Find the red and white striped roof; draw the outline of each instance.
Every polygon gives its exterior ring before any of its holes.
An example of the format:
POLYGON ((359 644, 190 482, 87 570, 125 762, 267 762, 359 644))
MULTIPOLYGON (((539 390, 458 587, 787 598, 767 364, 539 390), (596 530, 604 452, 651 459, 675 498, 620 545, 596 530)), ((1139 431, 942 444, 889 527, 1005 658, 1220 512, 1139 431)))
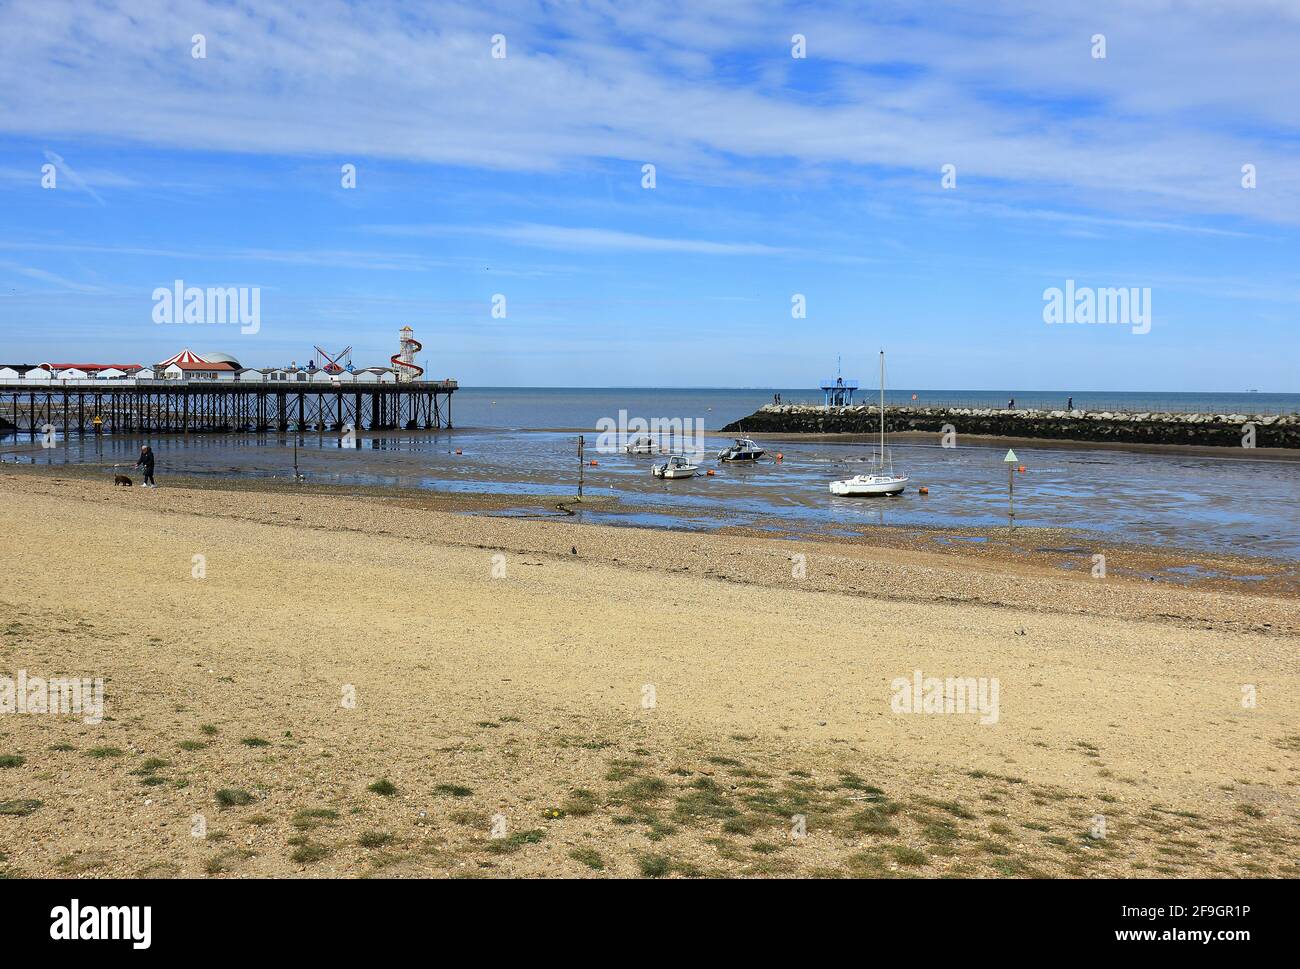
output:
POLYGON ((188 348, 183 349, 183 350, 171 357, 158 363, 158 367, 165 367, 174 363, 178 363, 183 365, 202 364, 208 362, 188 348))
POLYGON ((233 372, 236 369, 231 364, 224 362, 217 362, 211 363, 203 362, 191 363, 183 361, 176 361, 175 365, 183 371, 229 371, 233 372))

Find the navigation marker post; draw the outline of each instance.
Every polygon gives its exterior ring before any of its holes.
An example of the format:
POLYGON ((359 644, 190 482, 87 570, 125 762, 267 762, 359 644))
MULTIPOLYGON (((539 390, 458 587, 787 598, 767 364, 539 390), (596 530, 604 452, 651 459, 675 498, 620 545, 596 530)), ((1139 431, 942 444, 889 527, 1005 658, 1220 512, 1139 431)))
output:
POLYGON ((584 470, 585 435, 579 435, 577 448, 579 461, 579 475, 577 493, 577 497, 581 500, 583 492, 584 470))
POLYGON ((1008 465, 1008 510, 1009 530, 1014 530, 1014 518, 1013 493, 1014 474, 1018 459, 1012 449, 1009 449, 1004 459, 1004 463, 1008 465))

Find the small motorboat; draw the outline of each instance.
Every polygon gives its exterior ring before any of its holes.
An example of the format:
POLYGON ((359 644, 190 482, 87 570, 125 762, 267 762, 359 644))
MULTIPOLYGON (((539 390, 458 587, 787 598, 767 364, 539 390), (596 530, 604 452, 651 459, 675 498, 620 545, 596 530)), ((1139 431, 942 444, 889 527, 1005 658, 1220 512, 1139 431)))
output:
POLYGON ((658 450, 654 441, 647 435, 640 435, 628 441, 625 447, 625 453, 630 454, 654 454, 658 450))
POLYGON ((688 478, 694 477, 699 472, 699 467, 688 462, 683 455, 673 455, 668 458, 667 462, 660 464, 655 464, 652 469, 654 476, 667 479, 688 478))
POLYGON ((757 461, 765 453, 765 449, 758 446, 753 440, 746 438, 737 438, 732 445, 719 451, 717 457, 723 461, 757 461))

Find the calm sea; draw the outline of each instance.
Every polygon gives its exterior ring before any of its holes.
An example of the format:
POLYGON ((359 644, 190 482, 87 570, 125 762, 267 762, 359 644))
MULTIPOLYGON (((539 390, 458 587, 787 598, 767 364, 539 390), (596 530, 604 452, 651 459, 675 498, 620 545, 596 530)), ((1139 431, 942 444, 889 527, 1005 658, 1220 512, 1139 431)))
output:
MULTIPOLYGON (((511 388, 466 387, 458 391, 453 397, 453 418, 457 428, 490 428, 592 430, 600 418, 618 419, 619 408, 626 409, 630 418, 697 419, 710 431, 749 415, 780 392, 783 402, 822 403, 821 393, 806 389, 781 389, 511 388)), ((891 404, 915 403, 919 405, 1001 407, 1014 397, 1017 407, 1063 408, 1071 395, 1075 406, 1092 410, 1186 411, 1261 414, 1300 412, 1300 394, 1241 393, 1237 394, 1004 391, 946 391, 906 389, 886 392, 886 401, 891 404)), ((879 392, 863 388, 856 399, 869 403, 876 401, 879 392)))
MULTIPOLYGON (((1007 475, 1003 448, 909 443, 892 446, 895 467, 912 477, 907 494, 894 499, 845 499, 828 494, 828 481, 860 472, 871 448, 862 444, 795 441, 767 441, 783 459, 746 466, 718 463, 713 456, 727 441, 715 431, 773 398, 770 390, 523 389, 466 388, 453 396, 454 430, 361 432, 351 449, 330 433, 159 436, 148 439, 157 454, 160 485, 172 474, 290 478, 297 444, 299 466, 310 482, 324 486, 391 485, 453 492, 543 496, 573 495, 578 471, 575 431, 585 432, 590 461, 583 469, 586 491, 617 497, 619 503, 581 511, 583 519, 604 523, 711 529, 725 525, 844 534, 878 525, 993 526, 1005 524, 1007 475), (652 457, 595 452, 598 420, 617 420, 621 409, 631 418, 700 419, 706 429, 702 467, 716 474, 669 482, 651 476, 652 457)), ((1058 448, 1045 445, 1016 449, 1026 472, 1016 475, 1017 521, 1023 525, 1064 527, 1142 542, 1300 559, 1300 465, 1261 454, 1252 459, 1058 448)), ((127 434, 57 440, 51 449, 22 435, 0 438, 0 462, 92 465, 104 470, 106 486, 117 463, 129 468, 145 438, 127 434)), ((1074 403, 1084 407, 1200 408, 1218 411, 1257 411, 1256 401, 1300 407, 1300 395, 1077 395, 1074 403)), ((999 393, 917 391, 919 401, 999 401, 999 393)), ((781 391, 784 400, 811 399, 807 391, 781 391)), ((1031 403, 1035 394, 1021 392, 1016 403, 1031 403)), ((892 400, 909 401, 912 391, 899 391, 892 400)))

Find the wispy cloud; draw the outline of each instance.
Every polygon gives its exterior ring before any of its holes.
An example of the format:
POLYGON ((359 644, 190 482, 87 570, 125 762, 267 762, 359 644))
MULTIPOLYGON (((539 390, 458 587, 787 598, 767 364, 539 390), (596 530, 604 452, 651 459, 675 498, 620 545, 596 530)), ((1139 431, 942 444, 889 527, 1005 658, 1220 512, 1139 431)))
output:
POLYGON ((394 236, 469 235, 488 237, 539 248, 585 251, 653 252, 729 256, 789 254, 790 249, 754 242, 719 241, 652 236, 610 229, 523 223, 501 227, 490 227, 459 225, 373 225, 362 227, 367 231, 394 236))
POLYGON ((59 155, 46 149, 43 156, 56 167, 56 171, 75 186, 96 201, 102 207, 107 205, 104 201, 94 190, 87 181, 83 178, 59 155))
POLYGON ((85 295, 109 295, 112 291, 105 287, 73 280, 49 271, 24 265, 7 260, 0 260, 0 267, 22 276, 50 284, 63 291, 85 295))
POLYGON ((348 4, 324 0, 306 17, 292 0, 237 6, 182 0, 154 10, 50 1, 0 8, 0 130, 32 136, 104 138, 196 151, 393 159, 512 171, 555 172, 585 161, 655 161, 664 177, 710 184, 797 183, 826 168, 863 174, 908 171, 937 181, 939 165, 951 163, 995 198, 1002 187, 1031 184, 1094 208, 1122 212, 1136 200, 1177 213, 1220 213, 1300 223, 1300 159, 1282 147, 1299 133, 1300 77, 1291 65, 1300 41, 1300 17, 1283 3, 1226 6, 1216 3, 994 0, 974 15, 961 4, 938 3, 921 13, 904 0, 785 9, 755 0, 737 0, 722 7, 648 2, 633 6, 427 3, 375 5, 360 22, 348 4), (1261 171, 1259 192, 1242 191, 1237 172, 1248 161, 1261 171), (808 37, 808 59, 791 59, 787 39, 795 29, 808 37), (1110 51, 1105 61, 1090 57, 1089 37, 1106 32, 1110 51), (489 38, 500 31, 510 40, 506 59, 491 58, 489 38), (207 33, 207 58, 190 57, 191 31, 207 33))

